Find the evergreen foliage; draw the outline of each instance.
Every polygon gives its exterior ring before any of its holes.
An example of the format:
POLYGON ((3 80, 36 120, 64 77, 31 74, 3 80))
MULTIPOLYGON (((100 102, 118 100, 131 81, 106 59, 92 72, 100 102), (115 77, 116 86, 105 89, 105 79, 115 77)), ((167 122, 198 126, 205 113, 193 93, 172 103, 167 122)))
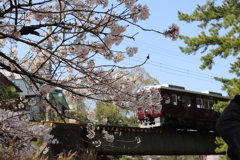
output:
MULTIPOLYGON (((240 4, 237 0, 233 0, 223 1, 223 4, 217 6, 217 2, 213 0, 208 0, 205 5, 201 6, 198 5, 194 12, 191 15, 183 13, 179 11, 178 13, 179 19, 188 23, 192 22, 196 22, 200 21, 201 23, 197 26, 204 30, 207 29, 207 32, 203 31, 196 37, 192 37, 181 35, 180 37, 184 42, 188 46, 184 47, 180 47, 180 49, 183 53, 190 54, 196 54, 199 50, 202 53, 207 53, 201 57, 202 65, 199 67, 202 69, 207 69, 205 68, 211 69, 214 62, 214 57, 226 58, 229 56, 237 56, 240 50, 239 24, 240 20, 240 4)), ((239 64, 239 58, 237 58, 236 64, 239 64)))
MULTIPOLYGON (((225 0, 221 2, 213 0, 208 0, 203 6, 198 5, 195 10, 192 14, 186 14, 179 11, 178 13, 179 19, 188 23, 195 22, 200 22, 198 26, 203 31, 196 37, 192 37, 181 35, 180 37, 184 42, 187 46, 179 48, 184 53, 189 55, 194 54, 201 52, 203 55, 201 58, 202 64, 199 69, 211 69, 214 64, 214 58, 218 57, 226 59, 228 57, 236 57, 236 61, 232 63, 229 69, 230 73, 236 74, 236 78, 231 79, 227 78, 219 77, 214 77, 215 80, 219 81, 223 84, 222 89, 226 91, 230 97, 234 97, 235 95, 240 93, 240 82, 239 78, 240 74, 239 70, 240 68, 240 58, 238 57, 240 49, 240 35, 239 37, 240 30, 239 26, 240 22, 240 2, 237 0, 225 0)), ((217 138, 216 143, 220 145, 216 150, 216 152, 223 152, 227 150, 227 146, 221 138, 217 138)), ((214 110, 221 112, 224 110, 228 103, 224 102, 220 102, 214 106, 214 110)), ((224 160, 228 157, 223 157, 224 160)))

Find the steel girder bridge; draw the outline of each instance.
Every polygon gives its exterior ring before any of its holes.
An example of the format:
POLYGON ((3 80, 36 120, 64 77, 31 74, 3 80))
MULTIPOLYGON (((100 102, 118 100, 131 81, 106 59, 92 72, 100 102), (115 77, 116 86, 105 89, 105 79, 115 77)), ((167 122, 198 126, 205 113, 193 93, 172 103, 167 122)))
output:
POLYGON ((215 143, 215 139, 217 135, 215 132, 193 131, 189 131, 158 129, 148 129, 128 127, 97 126, 95 128, 95 134, 94 138, 90 139, 85 136, 90 133, 86 131, 86 125, 82 125, 70 123, 48 122, 41 122, 43 123, 47 123, 52 126, 55 126, 51 132, 58 140, 60 144, 53 144, 50 146, 51 150, 50 154, 56 155, 64 151, 68 152, 69 151, 81 153, 87 150, 90 151, 90 150, 100 155, 213 155, 220 154, 215 152, 217 146, 215 143), (114 135, 114 141, 111 143, 106 141, 104 137, 106 130, 109 135, 114 135))

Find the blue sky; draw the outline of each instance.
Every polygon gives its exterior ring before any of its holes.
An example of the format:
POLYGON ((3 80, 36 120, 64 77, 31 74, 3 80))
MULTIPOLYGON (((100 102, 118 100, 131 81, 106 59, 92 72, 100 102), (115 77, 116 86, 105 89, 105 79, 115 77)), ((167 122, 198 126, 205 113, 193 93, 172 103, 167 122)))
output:
MULTIPOLYGON (((134 46, 139 47, 139 52, 132 58, 126 58, 123 62, 119 62, 118 65, 125 66, 131 66, 140 64, 144 61, 148 54, 150 54, 150 58, 147 63, 143 66, 147 72, 149 72, 151 76, 158 79, 161 84, 169 83, 175 85, 184 86, 186 90, 197 91, 212 91, 221 93, 226 96, 226 92, 221 90, 222 84, 214 80, 213 77, 218 77, 231 78, 236 75, 227 73, 231 62, 234 62, 234 56, 226 59, 215 58, 215 64, 212 70, 200 70, 199 67, 201 64, 200 57, 202 56, 200 52, 195 55, 186 55, 180 51, 179 46, 186 46, 179 38, 177 41, 173 41, 169 38, 165 38, 163 35, 152 32, 143 31, 135 27, 127 27, 127 35, 131 36, 138 32, 138 34, 135 41, 128 39, 126 39, 116 48, 125 51, 126 46, 134 46)), ((139 21, 138 24, 147 29, 154 29, 162 32, 167 29, 173 23, 177 24, 180 28, 180 34, 192 37, 197 36, 202 30, 197 27, 197 23, 193 23, 189 24, 185 22, 180 22, 178 19, 178 11, 185 13, 192 13, 198 4, 205 4, 205 0, 168 0, 170 1, 162 0, 139 0, 137 3, 148 5, 150 10, 150 18, 145 21, 139 21)), ((105 63, 101 57, 96 57, 100 62, 105 63)))
MULTIPOLYGON (((210 91, 222 93, 225 97, 227 93, 221 90, 222 83, 215 81, 212 77, 217 77, 232 78, 234 75, 228 72, 231 62, 234 62, 235 57, 230 57, 226 59, 215 58, 215 64, 211 70, 200 70, 199 67, 201 64, 200 58, 203 54, 199 52, 195 55, 186 55, 180 51, 179 46, 185 46, 182 40, 173 41, 161 35, 151 32, 147 32, 141 31, 134 27, 129 28, 128 33, 132 35, 137 32, 139 32, 135 41, 127 39, 119 47, 124 48, 129 45, 139 47, 139 52, 132 58, 128 58, 123 62, 118 64, 129 66, 137 64, 144 61, 146 56, 150 53, 150 60, 143 66, 147 72, 149 72, 151 76, 158 79, 161 85, 167 83, 182 86, 184 86, 186 90, 199 91, 210 91)), ((205 0, 183 0, 179 1, 175 0, 168 1, 158 0, 152 0, 148 1, 144 0, 138 0, 139 3, 148 5, 150 9, 150 19, 137 23, 146 28, 158 30, 163 32, 166 29, 173 23, 177 24, 180 28, 180 34, 192 37, 197 36, 202 30, 197 27, 197 23, 190 23, 182 22, 178 20, 177 12, 180 11, 184 13, 192 13, 198 4, 205 4, 205 0)))

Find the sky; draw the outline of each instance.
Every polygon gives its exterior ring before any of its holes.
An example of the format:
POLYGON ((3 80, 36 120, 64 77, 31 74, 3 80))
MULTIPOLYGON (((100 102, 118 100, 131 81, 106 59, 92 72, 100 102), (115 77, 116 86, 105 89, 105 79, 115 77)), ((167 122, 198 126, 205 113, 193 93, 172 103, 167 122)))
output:
MULTIPOLYGON (((206 69, 202 70, 199 68, 201 64, 200 58, 207 53, 202 54, 199 52, 195 55, 186 55, 180 51, 179 46, 186 46, 182 40, 173 41, 169 38, 165 38, 163 35, 151 32, 142 31, 134 27, 128 28, 127 34, 134 35, 137 31, 139 34, 135 37, 135 41, 126 38, 123 43, 119 47, 124 49, 127 46, 135 46, 139 48, 139 52, 132 58, 128 58, 124 61, 119 63, 119 65, 130 66, 137 65, 144 61, 147 55, 149 54, 150 58, 147 63, 143 66, 145 69, 152 77, 157 78, 161 85, 166 83, 185 87, 186 90, 197 91, 211 91, 221 93, 225 96, 227 96, 226 92, 221 90, 222 83, 215 81, 213 77, 218 77, 231 78, 235 76, 229 72, 230 63, 233 63, 235 58, 231 57, 225 59, 215 58, 215 64, 211 70, 206 69)), ((197 27, 197 23, 188 23, 178 20, 178 11, 191 14, 198 4, 205 4, 205 0, 180 0, 182 1, 174 0, 167 1, 159 0, 138 0, 139 3, 148 5, 150 10, 150 18, 145 21, 138 22, 138 24, 145 28, 158 30, 162 32, 168 28, 173 23, 177 24, 180 28, 180 34, 192 37, 196 36, 203 30, 197 27)))
MULTIPOLYGON (((179 48, 181 46, 186 46, 182 40, 173 41, 169 38, 165 38, 163 35, 152 32, 143 31, 136 27, 131 26, 127 28, 127 35, 131 36, 138 33, 135 37, 135 41, 130 39, 125 39, 116 49, 124 51, 127 46, 133 46, 138 47, 139 51, 134 57, 127 58, 122 62, 120 62, 116 65, 125 66, 131 66, 138 65, 145 61, 146 57, 150 54, 150 59, 142 66, 152 77, 157 78, 161 85, 166 83, 185 87, 186 90, 195 91, 209 91, 221 93, 225 96, 227 96, 226 92, 221 90, 222 83, 215 81, 213 77, 218 77, 231 78, 236 76, 228 72, 231 63, 233 63, 236 58, 232 57, 225 59, 215 58, 215 64, 211 70, 203 70, 199 69, 201 64, 200 57, 206 54, 197 53, 196 55, 187 55, 181 52, 179 48)), ((205 4, 205 0, 163 0, 138 0, 138 3, 143 4, 147 4, 150 10, 150 18, 144 21, 139 21, 137 24, 147 29, 154 29, 163 32, 174 23, 180 27, 180 34, 192 37, 196 36, 203 30, 197 27, 197 23, 188 23, 178 20, 178 11, 185 13, 191 14, 198 4, 205 4)), ((104 59, 101 57, 96 57, 103 63, 105 63, 104 59)), ((221 0, 217 1, 221 3, 221 0)))

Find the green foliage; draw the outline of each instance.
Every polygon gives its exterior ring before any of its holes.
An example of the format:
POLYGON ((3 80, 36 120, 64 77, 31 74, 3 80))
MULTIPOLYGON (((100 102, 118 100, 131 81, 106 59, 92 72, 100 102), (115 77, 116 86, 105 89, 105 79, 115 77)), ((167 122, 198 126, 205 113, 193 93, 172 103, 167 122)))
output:
MULTIPOLYGON (((230 56, 238 56, 240 50, 240 38, 239 34, 240 12, 240 4, 238 0, 225 0, 221 2, 213 0, 207 0, 205 5, 201 6, 197 6, 195 10, 192 14, 185 14, 178 11, 179 19, 188 23, 193 22, 200 22, 198 27, 204 30, 196 37, 191 38, 183 35, 179 37, 184 41, 184 43, 188 46, 184 47, 179 47, 181 51, 186 54, 195 54, 199 51, 204 54, 201 58, 202 64, 200 67, 202 69, 211 69, 214 62, 214 57, 226 58, 230 56)), ((240 78, 235 78, 232 79, 215 77, 215 80, 219 81, 223 84, 222 89, 226 91, 230 97, 234 97, 235 95, 240 93, 240 78)), ((240 76, 240 58, 237 57, 235 62, 232 63, 229 72, 234 74, 238 77, 240 76)), ((216 144, 220 144, 218 148, 216 148, 216 152, 223 152, 227 150, 227 145, 220 137, 216 137, 216 144)), ((214 107, 215 111, 221 112, 225 109, 229 102, 218 102, 214 107)), ((221 159, 227 159, 226 156, 221 159)))
MULTIPOLYGON (((217 153, 222 153, 227 152, 227 148, 228 148, 227 144, 225 143, 221 137, 216 137, 215 142, 218 146, 219 145, 220 146, 216 148, 215 151, 217 153)), ((214 110, 218 112, 223 112, 223 111, 229 103, 231 101, 227 102, 224 102, 220 101, 216 104, 214 104, 214 110)), ((228 159, 227 155, 221 157, 222 160, 226 160, 228 159)))
POLYGON ((240 71, 239 73, 240 69, 240 58, 238 57, 236 62, 232 64, 231 63, 230 73, 235 73, 237 76, 238 78, 240 75, 240 71))
POLYGON ((130 116, 126 116, 126 112, 120 108, 115 106, 111 103, 103 102, 97 102, 96 108, 95 109, 96 115, 96 119, 97 119, 100 121, 96 123, 99 124, 101 124, 101 116, 105 116, 108 120, 107 125, 118 126, 137 126, 136 119, 137 121, 136 117, 130 116))
POLYGON ((66 97, 68 105, 72 107, 70 108, 74 108, 68 112, 65 113, 65 116, 69 118, 73 118, 77 121, 75 122, 81 124, 85 124, 89 123, 89 119, 88 121, 87 116, 86 106, 84 102, 80 103, 76 103, 75 101, 71 100, 71 98, 70 97, 66 97))
POLYGON ((218 146, 220 147, 218 147, 215 149, 216 153, 221 153, 226 152, 228 147, 226 143, 224 142, 222 138, 218 137, 216 137, 215 143, 220 145, 218 146))
POLYGON ((157 79, 152 77, 143 67, 139 67, 135 68, 131 70, 130 71, 130 76, 132 75, 141 74, 143 75, 143 79, 142 83, 138 85, 136 89, 139 89, 145 87, 143 86, 151 85, 155 85, 160 84, 158 80, 157 79))
POLYGON ((83 110, 72 111, 67 114, 68 117, 79 117, 76 119, 76 123, 82 124, 86 124, 90 122, 89 121, 87 118, 87 111, 84 110, 86 109, 81 109, 83 110))
POLYGON ((20 96, 20 94, 15 91, 17 90, 13 87, 6 87, 8 88, 4 88, 0 89, 0 95, 1 95, 0 99, 1 101, 14 100, 19 98, 20 96))
POLYGON ((42 140, 40 139, 35 140, 37 141, 33 141, 33 145, 35 146, 39 146, 42 142, 42 140))
POLYGON ((195 10, 191 15, 178 12, 179 19, 188 23, 193 22, 202 22, 197 26, 203 29, 208 29, 207 32, 203 31, 196 37, 191 38, 183 35, 179 37, 184 41, 184 43, 188 45, 185 47, 180 47, 180 49, 183 53, 190 54, 195 54, 199 51, 203 52, 208 52, 201 58, 202 64, 200 67, 202 70, 206 68, 211 69, 214 62, 214 58, 218 56, 222 58, 226 58, 229 56, 237 56, 240 50, 239 24, 240 20, 240 4, 237 0, 233 0, 223 1, 221 5, 217 5, 215 0, 208 0, 205 5, 201 6, 197 6, 195 10), (211 49, 209 51, 208 49, 211 45, 211 49), (227 34, 220 34, 225 33, 227 34))
POLYGON ((0 108, 4 109, 15 110, 16 110, 17 107, 18 109, 18 104, 19 102, 23 102, 24 98, 23 100, 23 96, 21 100, 21 95, 18 93, 17 93, 15 88, 13 87, 9 87, 5 88, 5 87, 0 89, 0 108))
POLYGON ((223 83, 222 90, 228 91, 227 92, 230 97, 234 97, 236 95, 240 93, 240 79, 236 78, 231 79, 223 78, 219 78, 215 77, 215 80, 219 81, 223 83))
POLYGON ((215 111, 220 112, 222 112, 226 107, 229 103, 230 102, 226 102, 220 101, 216 104, 213 105, 215 106, 213 106, 215 111))

